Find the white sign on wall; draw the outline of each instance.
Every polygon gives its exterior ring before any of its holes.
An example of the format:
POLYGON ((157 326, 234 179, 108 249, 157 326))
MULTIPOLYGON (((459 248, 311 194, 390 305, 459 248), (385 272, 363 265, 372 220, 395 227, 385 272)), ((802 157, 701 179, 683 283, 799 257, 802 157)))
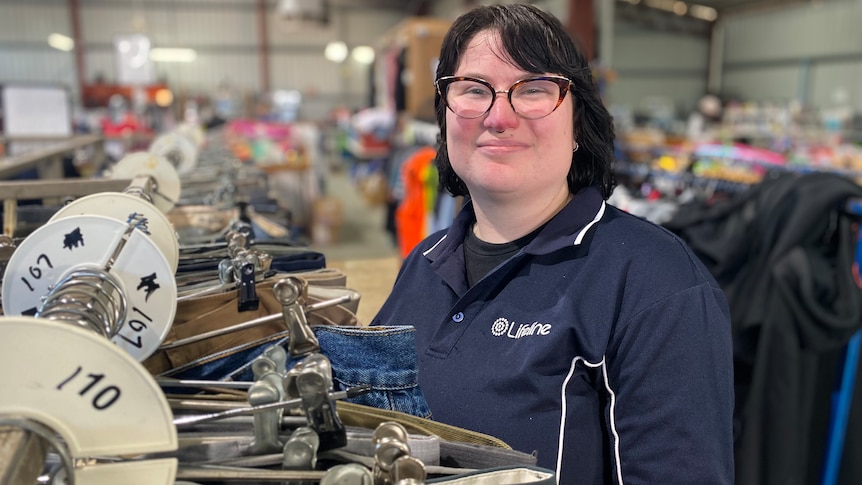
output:
POLYGON ((48 84, 40 85, 9 85, 0 85, 2 93, 0 100, 3 112, 3 135, 10 139, 6 148, 6 155, 13 156, 40 148, 72 135, 72 126, 70 96, 66 86, 48 84))
POLYGON ((4 135, 9 138, 20 137, 66 137, 72 135, 71 110, 68 90, 64 86, 48 85, 6 85, 1 87, 2 91, 3 129, 4 135))

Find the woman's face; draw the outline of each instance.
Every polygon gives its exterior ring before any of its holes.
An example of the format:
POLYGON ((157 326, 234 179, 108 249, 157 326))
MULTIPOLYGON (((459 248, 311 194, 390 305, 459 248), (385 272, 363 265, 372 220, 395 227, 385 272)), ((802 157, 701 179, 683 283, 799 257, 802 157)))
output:
MULTIPOLYGON (((450 109, 446 111, 446 135, 449 159, 454 170, 467 186, 473 200, 525 198, 536 200, 568 196, 567 174, 571 165, 574 145, 573 124, 573 106, 570 93, 550 116, 534 120, 522 118, 514 112, 505 94, 500 93, 488 113, 476 119, 459 118, 450 109)), ((507 90, 515 82, 536 75, 525 71, 505 59, 497 34, 491 31, 481 31, 473 38, 461 57, 459 65, 453 75, 474 77, 486 80, 498 91, 507 90)))

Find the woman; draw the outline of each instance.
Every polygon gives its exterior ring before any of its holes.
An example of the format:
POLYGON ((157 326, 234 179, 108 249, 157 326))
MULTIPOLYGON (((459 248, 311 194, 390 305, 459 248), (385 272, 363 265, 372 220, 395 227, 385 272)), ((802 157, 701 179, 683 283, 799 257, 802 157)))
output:
POLYGON ((555 470, 560 483, 732 483, 732 369, 729 313, 723 293, 705 269, 682 242, 667 231, 606 204, 612 190, 613 130, 610 116, 599 99, 587 62, 557 19, 530 5, 481 6, 456 19, 443 42, 437 74, 436 114, 442 135, 436 161, 442 188, 468 199, 449 229, 426 238, 405 260, 391 294, 372 323, 415 325, 420 384, 436 420, 497 436, 518 450, 537 453, 539 466, 555 470))

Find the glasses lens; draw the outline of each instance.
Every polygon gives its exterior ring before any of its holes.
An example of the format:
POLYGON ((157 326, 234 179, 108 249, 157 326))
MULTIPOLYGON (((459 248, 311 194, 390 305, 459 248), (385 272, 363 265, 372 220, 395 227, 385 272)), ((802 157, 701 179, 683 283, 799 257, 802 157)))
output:
POLYGON ((493 91, 487 86, 478 82, 469 80, 457 80, 449 83, 446 93, 446 101, 448 106, 456 115, 466 118, 476 118, 482 116, 492 104, 494 97, 493 91))
POLYGON ((556 81, 541 80, 532 80, 520 83, 514 86, 511 97, 514 110, 523 117, 529 119, 537 119, 548 115, 555 110, 558 105, 562 92, 562 88, 556 81))

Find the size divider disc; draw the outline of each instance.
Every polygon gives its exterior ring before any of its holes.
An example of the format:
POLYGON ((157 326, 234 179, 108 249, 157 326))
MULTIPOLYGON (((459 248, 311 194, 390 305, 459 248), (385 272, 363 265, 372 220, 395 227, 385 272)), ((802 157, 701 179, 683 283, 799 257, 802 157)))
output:
POLYGON ((149 152, 163 156, 172 164, 180 175, 188 174, 192 172, 197 164, 198 153, 198 149, 194 142, 187 136, 177 132, 173 132, 157 136, 149 146, 149 152))
POLYGON ((73 215, 100 215, 109 217, 126 223, 134 213, 147 219, 147 229, 152 239, 170 265, 173 274, 177 269, 179 257, 179 243, 176 231, 166 215, 144 199, 133 195, 117 192, 102 192, 77 199, 62 207, 52 216, 49 222, 73 215))
MULTIPOLYGON (((106 268, 109 259, 123 239, 127 225, 113 218, 94 215, 68 216, 52 221, 36 230, 21 243, 10 259, 3 278, 2 304, 5 315, 34 315, 48 291, 73 269, 84 267, 106 268)), ((155 244, 139 230, 134 229, 108 272, 120 282, 126 301, 125 324, 112 341, 138 361, 144 360, 158 348, 170 329, 175 315, 177 293, 176 282, 169 264, 155 244)))
POLYGON ((194 143, 197 148, 201 148, 204 144, 206 140, 206 135, 204 129, 198 124, 190 122, 182 122, 174 130, 174 132, 187 137, 194 143))
POLYGON ((140 176, 151 176, 156 182, 156 193, 152 195, 153 202, 161 212, 166 213, 172 209, 179 198, 181 190, 181 183, 179 174, 173 164, 165 157, 157 153, 141 151, 128 154, 111 167, 111 179, 133 179, 140 176))
MULTIPOLYGON (((178 440, 171 410, 158 385, 142 366, 127 354, 94 333, 72 325, 38 318, 5 316, 0 318, 0 382, 5 391, 0 396, 0 414, 23 416, 45 425, 63 438, 73 458, 100 457, 129 457, 148 453, 169 452, 177 449, 178 440), (42 356, 34 359, 35 352, 42 356)), ((139 484, 172 484, 176 475, 177 459, 148 460, 122 462, 78 468, 74 471, 76 484, 94 485, 139 484)))

